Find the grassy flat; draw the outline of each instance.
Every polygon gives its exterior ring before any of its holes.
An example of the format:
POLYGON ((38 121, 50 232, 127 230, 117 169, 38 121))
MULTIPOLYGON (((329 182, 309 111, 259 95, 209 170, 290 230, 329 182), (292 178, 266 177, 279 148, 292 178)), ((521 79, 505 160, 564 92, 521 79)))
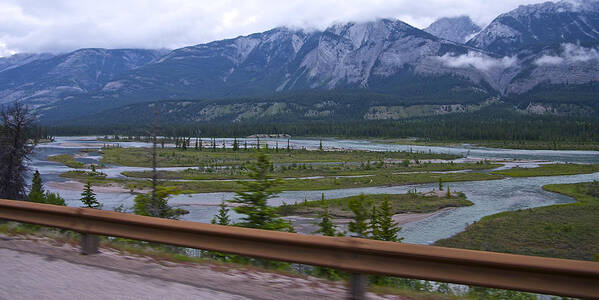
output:
POLYGON ((599 231, 596 226, 599 222, 599 182, 589 183, 548 185, 543 187, 546 191, 556 192, 576 198, 576 203, 505 212, 485 217, 479 221, 467 227, 465 231, 450 238, 437 241, 434 245, 458 248, 511 253, 583 260, 593 260, 598 258, 599 250, 599 231))
MULTIPOLYGON (((348 151, 319 151, 297 150, 271 150, 266 150, 271 157, 271 161, 276 164, 281 163, 315 163, 338 162, 378 162, 387 159, 394 159, 399 160, 412 159, 455 159, 460 157, 455 155, 426 153, 392 152, 348 151)), ((201 151, 192 149, 184 150, 168 148, 159 148, 157 152, 157 167, 206 166, 223 166, 240 165, 254 159, 256 154, 254 149, 234 151, 230 149, 220 149, 212 150, 205 149, 201 151)), ((108 164, 115 164, 123 166, 151 167, 151 148, 106 148, 102 150, 103 154, 102 162, 108 164)))
POLYGON ((330 216, 340 218, 350 218, 354 216, 349 207, 350 201, 363 197, 367 207, 374 205, 379 206, 385 199, 389 199, 394 214, 405 213, 425 213, 437 211, 443 208, 467 206, 474 205, 471 201, 467 200, 463 193, 453 193, 449 199, 444 193, 440 195, 416 193, 410 193, 408 194, 370 194, 359 196, 353 196, 341 198, 312 201, 282 205, 278 207, 278 213, 284 216, 295 215, 300 215, 317 216, 324 211, 324 207, 328 207, 330 216))
MULTIPOLYGON (((479 170, 496 168, 502 165, 495 164, 463 163, 425 163, 415 164, 413 163, 406 166, 402 164, 386 164, 382 165, 376 164, 369 165, 351 164, 323 165, 312 165, 298 164, 286 166, 275 167, 272 175, 279 178, 292 178, 318 176, 343 176, 378 175, 406 172, 437 172, 467 170, 479 170)), ((191 168, 186 170, 176 171, 158 171, 158 178, 170 180, 174 179, 197 180, 240 179, 248 178, 240 168, 209 168, 203 169, 191 168)), ((121 173, 125 176, 135 178, 152 178, 152 171, 128 171, 121 173)))
MULTIPOLYGON (((443 182, 472 181, 502 179, 502 176, 492 174, 472 173, 449 173, 445 174, 433 173, 416 173, 414 174, 389 174, 364 177, 342 177, 340 178, 332 177, 312 179, 297 179, 283 180, 279 188, 282 191, 323 190, 366 187, 403 185, 423 183, 437 183, 440 177, 443 182)), ((173 186, 185 193, 233 192, 243 190, 243 186, 237 183, 235 180, 211 181, 162 181, 160 185, 169 186, 173 186)), ((82 179, 79 174, 71 173, 62 174, 63 177, 67 177, 82 181, 89 179, 96 185, 108 185, 116 183, 121 185, 128 189, 137 190, 150 188, 150 184, 149 180, 116 179, 110 178, 88 178, 82 179)))
POLYGON ((50 156, 46 158, 49 161, 61 163, 71 168, 81 169, 86 168, 86 165, 83 163, 75 160, 74 156, 70 154, 61 154, 63 155, 58 155, 50 156))
POLYGON ((538 167, 532 168, 514 168, 505 170, 495 171, 491 173, 495 174, 513 177, 526 177, 549 176, 571 175, 580 174, 587 174, 592 173, 599 172, 599 164, 543 164, 538 167))

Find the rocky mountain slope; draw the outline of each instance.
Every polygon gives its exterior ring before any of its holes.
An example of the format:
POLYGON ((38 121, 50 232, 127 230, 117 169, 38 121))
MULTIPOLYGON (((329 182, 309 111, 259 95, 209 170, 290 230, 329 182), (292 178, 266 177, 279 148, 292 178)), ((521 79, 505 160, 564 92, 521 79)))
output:
POLYGON ((438 37, 459 43, 464 43, 470 39, 483 28, 477 25, 467 16, 449 18, 445 17, 438 20, 423 30, 438 37))
POLYGON ((576 1, 547 2, 539 4, 521 6, 514 10, 499 16, 489 25, 467 43, 467 45, 503 55, 513 55, 527 48, 553 46, 565 43, 582 44, 595 44, 599 38, 599 2, 595 0, 580 0, 576 1))
MULTIPOLYGON (((334 115, 359 113, 359 117, 407 116, 469 110, 469 105, 477 105, 496 98, 525 107, 532 103, 546 103, 597 107, 599 90, 599 1, 587 0, 552 2, 523 6, 500 16, 466 43, 457 42, 478 29, 467 17, 439 20, 423 31, 398 20, 382 19, 370 22, 338 24, 321 31, 307 31, 277 28, 265 32, 177 49, 172 51, 84 49, 61 55, 15 56, 0 60, 0 102, 19 100, 36 107, 41 118, 47 121, 76 118, 141 102, 173 100, 183 103, 204 98, 217 107, 205 112, 233 111, 245 121, 248 115, 255 119, 270 118, 272 110, 287 111, 296 117, 327 114, 322 103, 331 103, 325 98, 332 93, 351 100, 332 101, 342 106, 336 106, 334 115), (249 98, 256 99, 262 98, 272 99, 261 102, 264 113, 252 113, 256 106, 241 104, 249 98), (302 100, 297 98, 307 94, 321 94, 302 100), (229 100, 241 105, 226 106, 229 100), (462 105, 449 108, 442 105, 462 105)), ((196 112, 207 109, 205 105, 193 105, 196 112)), ((210 118, 190 117, 190 120, 210 121, 210 118)))
POLYGON ((162 50, 126 49, 109 50, 105 49, 81 49, 70 53, 59 55, 17 55, 7 58, 4 65, 0 62, 0 92, 0 102, 5 103, 17 100, 36 106, 45 105, 58 101, 68 99, 80 95, 87 96, 101 88, 110 80, 121 74, 156 60, 166 52, 162 50))

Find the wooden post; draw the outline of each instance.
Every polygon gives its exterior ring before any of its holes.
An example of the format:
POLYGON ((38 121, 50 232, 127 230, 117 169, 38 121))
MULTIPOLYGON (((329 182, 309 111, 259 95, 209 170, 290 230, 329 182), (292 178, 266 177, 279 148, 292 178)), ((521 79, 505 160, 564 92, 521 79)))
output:
POLYGON ((367 277, 365 274, 355 273, 350 274, 349 287, 349 298, 347 299, 354 300, 362 300, 366 299, 365 293, 366 294, 367 277))
POLYGON ((81 253, 82 255, 86 255, 95 254, 99 252, 98 250, 99 242, 99 237, 96 235, 85 233, 81 233, 81 253))

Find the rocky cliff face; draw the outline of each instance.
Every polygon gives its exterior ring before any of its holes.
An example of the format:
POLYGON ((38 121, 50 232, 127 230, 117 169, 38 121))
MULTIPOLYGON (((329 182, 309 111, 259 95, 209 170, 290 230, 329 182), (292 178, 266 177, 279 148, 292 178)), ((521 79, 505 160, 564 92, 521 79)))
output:
POLYGON ((155 60, 165 52, 158 50, 126 49, 113 50, 101 49, 82 49, 67 54, 57 55, 18 55, 7 58, 3 67, 0 72, 0 102, 6 103, 18 100, 35 105, 43 105, 79 95, 87 95, 102 87, 105 83, 118 75, 136 68, 155 60))
POLYGON ((438 37, 458 43, 465 43, 482 29, 481 27, 472 22, 469 16, 459 16, 461 17, 446 18, 442 18, 436 21, 423 30, 438 37))
POLYGON ((521 6, 514 10, 499 16, 489 25, 467 43, 467 45, 503 55, 514 55, 526 48, 567 43, 595 43, 599 38, 599 3, 595 0, 546 2, 541 4, 521 6))

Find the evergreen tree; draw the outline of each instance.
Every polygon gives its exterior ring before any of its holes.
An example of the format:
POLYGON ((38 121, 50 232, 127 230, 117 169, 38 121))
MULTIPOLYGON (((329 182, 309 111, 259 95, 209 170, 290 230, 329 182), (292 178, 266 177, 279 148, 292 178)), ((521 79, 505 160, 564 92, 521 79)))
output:
POLYGON ((181 150, 187 150, 187 140, 186 142, 185 138, 183 138, 181 144, 181 150))
POLYGON ((319 150, 322 151, 323 149, 322 139, 320 139, 319 150))
POLYGON ((211 221, 212 224, 223 225, 230 225, 229 210, 226 205, 224 201, 219 205, 219 209, 216 215, 215 215, 211 221))
POLYGON ((233 147, 232 145, 233 151, 237 151, 239 150, 239 146, 238 142, 236 138, 234 138, 233 147))
POLYGON ((199 140, 199 150, 202 151, 203 149, 203 142, 201 138, 199 140))
MULTIPOLYGON (((318 223, 319 229, 313 233, 319 233, 325 236, 332 236, 330 237, 339 236, 343 236, 343 234, 337 232, 330 216, 329 212, 328 207, 325 207, 323 212, 321 215, 321 221, 318 223)), ((337 270, 329 268, 322 267, 316 266, 313 271, 314 276, 324 277, 335 280, 341 278, 341 274, 337 270)))
POLYGON ((377 215, 376 219, 377 227, 376 236, 373 236, 373 238, 379 240, 386 241, 399 242, 404 238, 398 238, 397 235, 401 229, 393 219, 392 217, 393 215, 392 208, 388 198, 386 198, 382 203, 377 211, 377 215))
POLYGON ((40 203, 44 203, 44 192, 42 180, 40 174, 38 170, 36 170, 33 176, 32 182, 32 186, 30 192, 28 196, 29 201, 40 203))
POLYGON ((338 233, 335 228, 335 226, 333 222, 329 212, 328 207, 325 207, 323 212, 321 215, 321 221, 317 224, 319 227, 319 229, 313 233, 319 233, 323 235, 324 236, 342 236, 342 234, 338 233))
POLYGON ((245 140, 244 143, 244 150, 247 150, 248 149, 247 144, 247 140, 245 140))
POLYGON ((235 207, 234 211, 240 214, 246 215, 238 225, 244 227, 271 230, 292 230, 292 226, 278 215, 275 208, 268 205, 267 201, 278 193, 277 187, 281 181, 280 179, 275 179, 269 174, 272 164, 265 153, 258 151, 256 161, 250 163, 246 166, 247 170, 247 175, 252 181, 239 181, 238 184, 242 185, 247 192, 236 192, 237 196, 229 202, 240 204, 240 206, 235 207))
POLYGON ((135 214, 139 215, 173 219, 177 219, 182 215, 189 213, 187 210, 174 208, 168 205, 168 198, 173 194, 178 194, 174 187, 166 187, 158 186, 154 193, 144 194, 140 194, 135 197, 133 209, 135 214))
POLYGON ((352 198, 349 203, 349 209, 353 212, 354 216, 353 220, 349 224, 349 231, 354 233, 354 237, 368 238, 368 226, 366 222, 368 218, 368 214, 364 206, 365 198, 364 194, 362 194, 356 198, 352 198))
POLYGON ((368 223, 370 236, 373 239, 379 239, 381 230, 380 228, 378 212, 375 205, 373 205, 371 211, 370 216, 370 220, 369 225, 368 223))
POLYGON ((0 128, 0 198, 18 200, 24 200, 27 196, 26 191, 25 176, 28 169, 25 162, 29 160, 29 156, 34 150, 35 144, 31 145, 29 140, 32 131, 35 118, 30 112, 28 108, 17 102, 12 106, 7 108, 3 106, 0 112, 0 117, 2 121, 0 128))
POLYGON ((443 183, 442 178, 439 178, 438 183, 440 192, 441 191, 443 191, 443 183))
POLYGON ((49 204, 62 206, 66 206, 65 201, 58 193, 52 193, 48 191, 47 191, 44 196, 44 203, 49 204))
POLYGON ((83 191, 81 194, 82 198, 80 199, 81 201, 84 205, 85 206, 83 207, 100 209, 101 208, 101 204, 97 201, 96 196, 97 195, 93 192, 91 183, 88 181, 85 186, 83 191))
POLYGON ((447 186, 447 191, 446 196, 447 198, 451 198, 451 193, 450 188, 451 187, 447 186))
POLYGON ((290 139, 288 139, 287 142, 287 149, 286 149, 288 153, 290 150, 290 139))

